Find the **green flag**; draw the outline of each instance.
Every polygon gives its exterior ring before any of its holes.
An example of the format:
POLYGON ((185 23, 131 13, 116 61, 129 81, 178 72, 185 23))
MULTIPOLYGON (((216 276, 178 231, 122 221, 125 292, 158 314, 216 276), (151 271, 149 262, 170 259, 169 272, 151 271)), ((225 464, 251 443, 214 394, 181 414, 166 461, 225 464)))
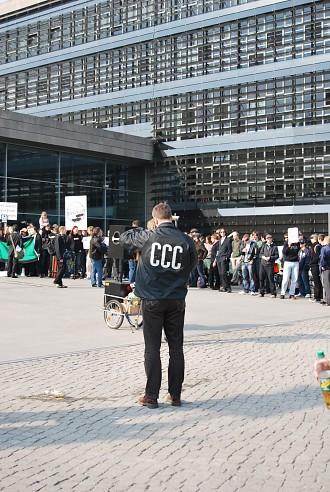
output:
MULTIPOLYGON (((23 258, 19 260, 19 263, 27 263, 31 262, 38 261, 38 257, 34 249, 34 240, 32 237, 22 244, 25 251, 25 254, 23 258)), ((8 254, 9 246, 4 242, 0 241, 0 260, 5 261, 9 260, 8 259, 8 254)))

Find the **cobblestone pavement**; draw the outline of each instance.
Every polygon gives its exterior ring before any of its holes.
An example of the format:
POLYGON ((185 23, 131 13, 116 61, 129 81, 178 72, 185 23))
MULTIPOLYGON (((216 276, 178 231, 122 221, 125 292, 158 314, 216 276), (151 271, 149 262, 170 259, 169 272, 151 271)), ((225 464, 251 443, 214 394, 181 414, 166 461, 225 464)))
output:
POLYGON ((163 378, 159 409, 151 410, 139 406, 135 401, 144 388, 143 344, 87 351, 59 356, 1 364, 0 441, 1 490, 8 491, 135 491, 240 491, 329 491, 330 456, 329 435, 329 411, 325 409, 319 389, 313 380, 312 367, 317 350, 323 349, 330 353, 330 319, 325 316, 319 319, 269 326, 256 326, 189 335, 185 343, 186 369, 182 408, 175 408, 165 404, 167 351, 166 343, 162 344, 163 378), (62 399, 46 398, 44 391, 52 388, 63 390, 67 396, 62 399))

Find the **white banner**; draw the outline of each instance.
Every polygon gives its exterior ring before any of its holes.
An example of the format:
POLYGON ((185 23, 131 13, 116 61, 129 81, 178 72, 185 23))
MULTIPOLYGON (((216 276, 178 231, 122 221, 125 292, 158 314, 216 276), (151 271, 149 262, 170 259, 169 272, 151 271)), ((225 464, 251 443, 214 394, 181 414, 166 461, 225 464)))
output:
POLYGON ((77 226, 79 230, 87 229, 87 196, 65 196, 65 226, 68 231, 71 230, 75 226, 77 226))
POLYGON ((6 222, 5 217, 7 217, 7 220, 17 220, 17 212, 18 204, 13 202, 0 202, 0 217, 1 215, 3 221, 6 222))

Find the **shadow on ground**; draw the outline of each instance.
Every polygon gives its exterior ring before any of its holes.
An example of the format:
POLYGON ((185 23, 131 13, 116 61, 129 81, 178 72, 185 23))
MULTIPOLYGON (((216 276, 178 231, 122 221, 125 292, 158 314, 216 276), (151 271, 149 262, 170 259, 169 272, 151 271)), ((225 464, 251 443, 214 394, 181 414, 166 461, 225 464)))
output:
MULTIPOLYGON (((197 400, 193 402, 183 401, 182 408, 175 408, 161 403, 157 410, 150 410, 137 404, 132 394, 132 406, 116 406, 111 398, 107 407, 82 409, 72 408, 73 405, 62 400, 57 403, 50 402, 48 409, 43 411, 21 412, 0 412, 1 448, 16 448, 39 447, 68 444, 76 442, 87 442, 107 439, 112 440, 125 440, 136 439, 139 443, 145 439, 158 440, 169 433, 180 428, 180 437, 184 438, 184 430, 204 422, 212 418, 219 419, 219 426, 225 416, 237 417, 242 421, 265 419, 276 416, 282 416, 289 413, 294 419, 294 412, 308 411, 314 408, 322 406, 322 399, 316 386, 305 386, 301 385, 286 391, 264 394, 251 394, 247 393, 206 400, 197 400), (181 414, 179 419, 177 413, 181 414)), ((78 405, 82 404, 77 400, 78 405)))

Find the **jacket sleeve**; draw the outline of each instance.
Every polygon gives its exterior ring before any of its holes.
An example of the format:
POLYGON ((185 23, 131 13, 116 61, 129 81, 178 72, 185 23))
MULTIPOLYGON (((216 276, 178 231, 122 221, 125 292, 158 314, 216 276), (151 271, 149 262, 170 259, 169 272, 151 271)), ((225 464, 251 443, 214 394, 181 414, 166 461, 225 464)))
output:
POLYGON ((55 238, 55 247, 56 257, 58 260, 62 260, 63 258, 63 252, 61 247, 61 243, 62 239, 60 235, 57 235, 55 238))
POLYGON ((202 248, 201 248, 203 253, 202 257, 203 261, 206 257, 208 253, 208 252, 204 245, 202 243, 202 248))
POLYGON ((218 246, 218 242, 216 243, 212 246, 211 253, 211 258, 212 264, 215 260, 217 255, 218 246))
POLYGON ((143 228, 134 228, 127 231, 120 236, 119 244, 126 249, 129 249, 133 253, 140 251, 144 245, 148 240, 153 233, 153 231, 144 230, 143 228))
POLYGON ((265 246, 265 244, 264 244, 260 247, 258 257, 260 259, 262 259, 262 256, 265 256, 264 252, 265 246))
POLYGON ((232 252, 232 240, 230 239, 228 239, 228 252, 227 259, 230 259, 232 252))
POLYGON ((198 261, 198 254, 194 243, 192 244, 190 244, 190 271, 192 271, 196 268, 198 261))
POLYGON ((274 246, 270 259, 271 261, 275 263, 278 258, 279 258, 279 254, 277 246, 274 246))

